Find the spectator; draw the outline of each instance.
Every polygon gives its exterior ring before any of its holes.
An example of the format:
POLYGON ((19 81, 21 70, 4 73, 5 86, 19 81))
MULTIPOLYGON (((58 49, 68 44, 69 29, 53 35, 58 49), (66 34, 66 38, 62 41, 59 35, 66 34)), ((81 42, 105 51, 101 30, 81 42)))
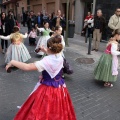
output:
POLYGON ((93 35, 94 22, 94 19, 92 15, 90 19, 89 18, 87 22, 88 32, 88 36, 89 38, 91 33, 93 35))
POLYGON ((49 27, 51 30, 53 26, 52 23, 53 17, 52 19, 52 14, 49 14, 48 19, 49 27))
POLYGON ((120 29, 120 8, 117 8, 114 15, 112 16, 111 17, 108 24, 108 25, 110 29, 111 27, 112 31, 113 34, 116 29, 120 29))
POLYGON ((38 27, 42 27, 43 25, 43 20, 40 14, 40 13, 39 11, 35 21, 38 27))
POLYGON ((27 15, 26 11, 24 12, 23 13, 22 21, 23 19, 22 23, 25 28, 25 24, 27 20, 27 15))
MULTIPOLYGON (((0 24, 0 35, 6 36, 10 33, 7 33, 8 26, 8 22, 7 21, 5 12, 3 12, 2 11, 1 15, 0 19, 1 17, 0 24)), ((3 39, 1 39, 1 46, 3 55, 7 50, 8 46, 8 41, 3 39), (3 48, 5 47, 5 49, 3 48), (5 43, 5 46, 4 45, 5 43)))
POLYGON ((43 22, 47 22, 48 20, 48 13, 46 11, 45 14, 43 17, 43 22))
POLYGON ((91 12, 88 12, 88 15, 85 17, 84 22, 84 26, 81 33, 81 36, 85 36, 87 27, 89 26, 87 26, 88 24, 88 20, 92 18, 93 16, 92 17, 91 12))
MULTIPOLYGON (((53 22, 52 20, 53 24, 54 27, 58 26, 62 26, 63 29, 63 25, 64 24, 66 24, 66 22, 61 15, 61 11, 59 9, 57 12, 57 16, 53 18, 53 22)), ((62 32, 62 34, 64 37, 64 29, 62 32)))
POLYGON ((36 18, 33 11, 31 11, 30 14, 27 19, 28 31, 29 34, 32 29, 33 28, 35 28, 35 22, 36 18))
POLYGON ((8 25, 7 30, 8 35, 10 35, 13 31, 13 29, 16 24, 15 20, 16 22, 15 18, 16 19, 12 11, 9 11, 8 14, 7 19, 6 17, 7 21, 8 24, 6 25, 8 25))
POLYGON ((93 52, 95 49, 96 53, 98 50, 100 41, 102 37, 102 32, 104 31, 105 27, 105 22, 106 24, 105 19, 102 14, 102 10, 97 10, 97 15, 98 16, 94 17, 94 25, 93 38, 93 50, 92 48, 93 52))

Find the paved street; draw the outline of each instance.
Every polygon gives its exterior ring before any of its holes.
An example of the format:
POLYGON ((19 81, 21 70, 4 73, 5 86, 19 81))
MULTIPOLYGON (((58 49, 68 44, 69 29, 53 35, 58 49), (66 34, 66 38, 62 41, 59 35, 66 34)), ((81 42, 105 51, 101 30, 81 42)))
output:
MULTIPOLYGON (((66 75, 65 78, 66 83, 69 91, 72 98, 76 113, 77 117, 77 120, 120 120, 120 73, 118 76, 118 81, 115 83, 113 88, 107 88, 103 87, 103 83, 99 83, 94 80, 93 71, 96 64, 105 48, 106 43, 101 42, 100 47, 100 51, 98 52, 92 52, 92 55, 87 55, 87 44, 84 43, 84 38, 81 37, 76 35, 74 39, 69 39, 69 47, 66 47, 65 55, 67 60, 68 60, 74 71, 74 74, 70 76, 66 75), (96 63, 90 64, 81 64, 74 61, 78 58, 93 58, 95 62, 96 63)), ((0 55, 0 94, 0 120, 12 120, 18 110, 16 106, 22 104, 26 99, 32 90, 35 84, 37 83, 39 74, 41 73, 35 72, 25 72, 21 70, 16 70, 11 73, 10 74, 5 72, 4 65, 4 56, 1 52, 0 55)), ((35 47, 29 46, 28 45, 28 39, 25 40, 25 45, 26 45, 32 57, 28 62, 32 62, 36 61, 40 59, 39 57, 35 55, 34 50, 35 47)), ((27 31, 27 29, 22 27, 21 30, 23 32, 27 31)))

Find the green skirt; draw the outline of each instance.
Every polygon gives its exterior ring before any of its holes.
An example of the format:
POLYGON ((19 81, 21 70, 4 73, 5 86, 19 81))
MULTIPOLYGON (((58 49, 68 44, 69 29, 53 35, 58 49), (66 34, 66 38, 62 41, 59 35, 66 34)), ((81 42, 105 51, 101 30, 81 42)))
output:
POLYGON ((98 80, 106 82, 115 82, 117 79, 117 75, 112 75, 112 55, 110 54, 106 54, 104 53, 100 58, 100 59, 94 71, 95 79, 98 80))

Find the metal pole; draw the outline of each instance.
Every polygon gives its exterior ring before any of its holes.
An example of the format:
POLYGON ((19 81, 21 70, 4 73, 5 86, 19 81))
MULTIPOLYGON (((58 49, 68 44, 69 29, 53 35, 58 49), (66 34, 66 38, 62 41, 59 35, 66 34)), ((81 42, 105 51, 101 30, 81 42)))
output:
POLYGON ((88 47, 88 55, 91 55, 91 48, 92 38, 92 34, 90 34, 88 47))
POLYGON ((94 16, 95 12, 96 0, 93 0, 93 9, 92 13, 94 16))
POLYGON ((68 19, 69 7, 69 0, 67 0, 66 9, 66 31, 65 40, 66 46, 70 46, 68 44, 68 19))
POLYGON ((88 29, 86 27, 85 39, 85 43, 87 43, 88 35, 88 29))

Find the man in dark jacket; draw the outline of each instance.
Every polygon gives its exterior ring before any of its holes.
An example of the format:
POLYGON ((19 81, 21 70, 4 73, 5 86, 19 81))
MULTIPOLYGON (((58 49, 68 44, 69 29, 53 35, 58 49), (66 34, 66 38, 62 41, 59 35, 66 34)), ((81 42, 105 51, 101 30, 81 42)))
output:
POLYGON ((43 19, 39 11, 38 14, 36 18, 35 23, 39 26, 37 27, 42 27, 43 25, 43 19))
MULTIPOLYGON (((64 27, 62 26, 66 24, 66 23, 65 19, 61 16, 61 11, 59 10, 57 11, 57 15, 55 18, 54 17, 52 22, 54 27, 59 26, 64 27)), ((62 35, 64 35, 64 31, 62 31, 62 35)))
POLYGON ((33 11, 31 11, 30 14, 27 19, 28 32, 29 34, 33 27, 34 28, 35 28, 35 24, 36 16, 35 16, 33 11))
POLYGON ((93 38, 93 51, 94 49, 97 53, 98 50, 100 41, 102 37, 102 34, 105 28, 106 24, 105 18, 104 18, 102 14, 102 10, 97 10, 97 16, 94 17, 94 25, 93 38))

